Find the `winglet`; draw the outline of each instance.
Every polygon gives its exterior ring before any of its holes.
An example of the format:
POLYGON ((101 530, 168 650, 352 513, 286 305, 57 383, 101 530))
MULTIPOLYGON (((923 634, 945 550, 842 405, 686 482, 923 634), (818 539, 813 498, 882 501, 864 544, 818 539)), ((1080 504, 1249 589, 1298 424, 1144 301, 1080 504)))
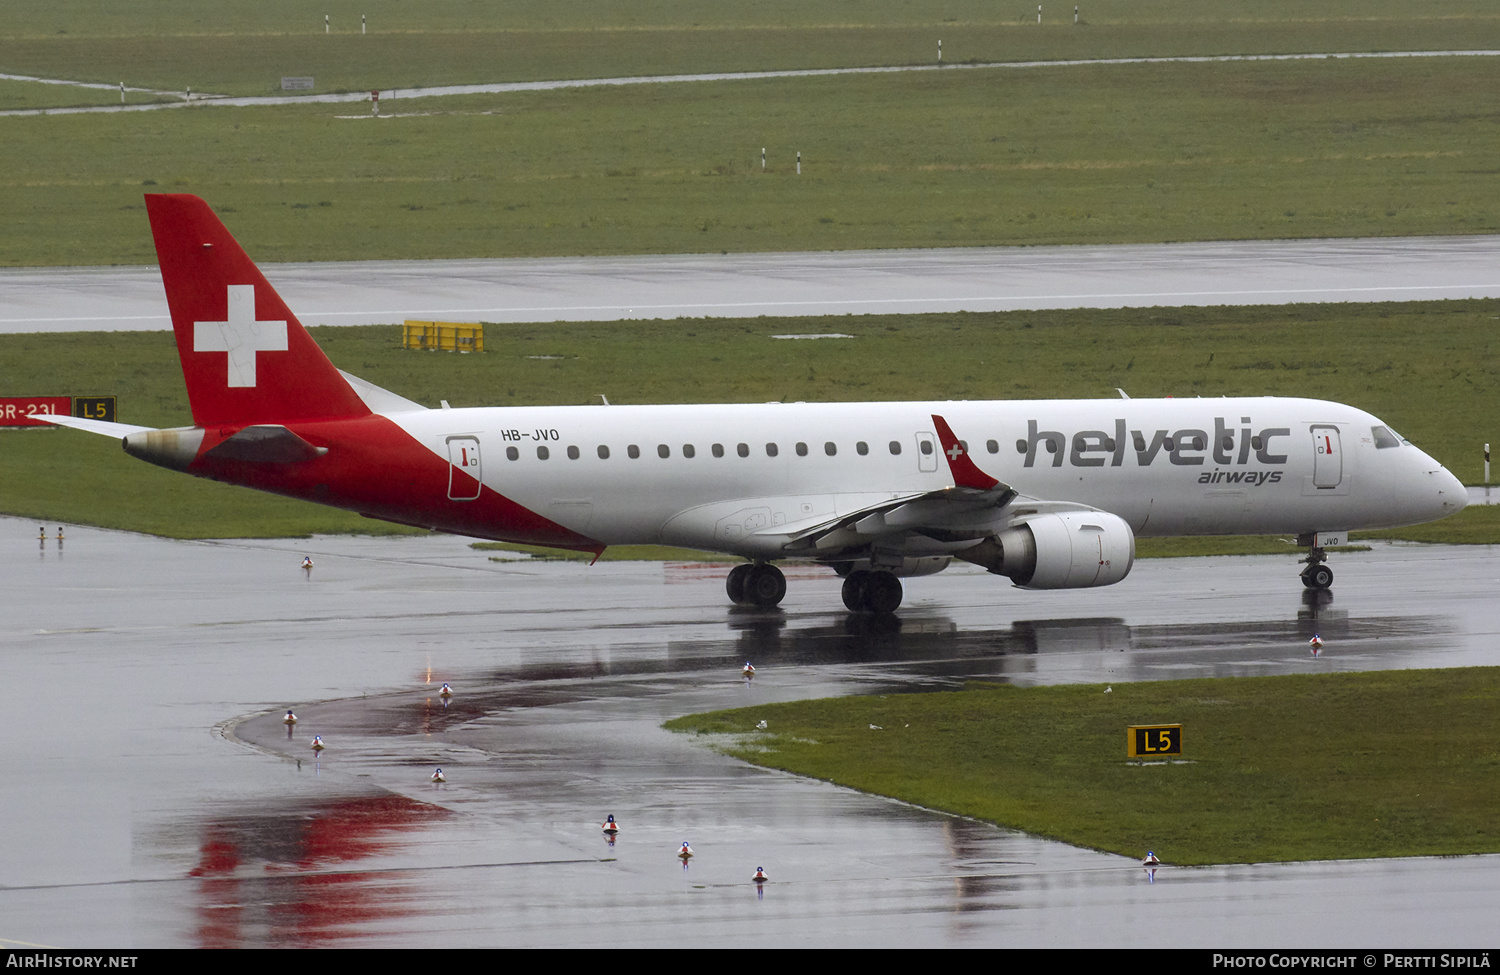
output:
POLYGON ((984 490, 990 490, 998 486, 1000 482, 979 470, 969 456, 968 450, 958 439, 945 419, 939 415, 933 414, 932 416, 944 454, 947 459, 956 486, 984 490))

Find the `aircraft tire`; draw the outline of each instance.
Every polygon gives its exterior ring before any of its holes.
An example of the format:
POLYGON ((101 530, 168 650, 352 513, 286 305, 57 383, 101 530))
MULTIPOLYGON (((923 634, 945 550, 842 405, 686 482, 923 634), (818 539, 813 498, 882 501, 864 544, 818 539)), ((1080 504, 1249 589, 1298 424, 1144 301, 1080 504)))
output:
POLYGON ((737 605, 742 605, 749 601, 747 594, 747 582, 754 568, 753 563, 743 563, 732 568, 726 577, 725 583, 727 594, 731 602, 737 605))
POLYGON ((850 612, 862 612, 865 608, 865 599, 866 585, 872 573, 865 570, 854 570, 848 574, 844 580, 841 593, 844 604, 850 612))
POLYGON ((783 573, 775 566, 768 564, 756 564, 749 575, 745 586, 747 601, 763 608, 775 607, 783 600, 786 590, 786 581, 783 573))
POLYGON ((1310 588, 1317 590, 1326 590, 1330 588, 1333 582, 1333 574, 1331 568, 1324 564, 1320 564, 1310 568, 1306 573, 1305 582, 1310 588))
POLYGON ((890 615, 900 606, 904 595, 902 583, 894 574, 886 571, 871 572, 871 577, 864 588, 864 602, 866 609, 877 615, 890 615))

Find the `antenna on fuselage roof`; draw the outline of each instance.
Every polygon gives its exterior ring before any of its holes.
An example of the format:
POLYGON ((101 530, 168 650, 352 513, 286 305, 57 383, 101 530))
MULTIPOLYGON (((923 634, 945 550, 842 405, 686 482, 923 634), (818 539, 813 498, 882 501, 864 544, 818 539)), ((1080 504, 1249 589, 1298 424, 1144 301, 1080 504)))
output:
POLYGON ((1116 387, 1116 389, 1122 399, 1130 399, 1129 395, 1121 388, 1116 387))
POLYGON ((611 405, 607 398, 604 394, 599 394, 603 403, 603 405, 607 406, 611 405))

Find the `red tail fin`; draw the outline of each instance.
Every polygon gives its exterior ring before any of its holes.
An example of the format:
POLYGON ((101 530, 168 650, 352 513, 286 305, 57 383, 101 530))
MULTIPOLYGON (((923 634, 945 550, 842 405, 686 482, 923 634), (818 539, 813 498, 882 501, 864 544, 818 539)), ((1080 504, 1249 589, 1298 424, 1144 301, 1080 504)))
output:
POLYGON ((199 427, 346 418, 369 415, 369 409, 322 352, 203 199, 185 194, 152 194, 145 197, 194 420, 199 427))

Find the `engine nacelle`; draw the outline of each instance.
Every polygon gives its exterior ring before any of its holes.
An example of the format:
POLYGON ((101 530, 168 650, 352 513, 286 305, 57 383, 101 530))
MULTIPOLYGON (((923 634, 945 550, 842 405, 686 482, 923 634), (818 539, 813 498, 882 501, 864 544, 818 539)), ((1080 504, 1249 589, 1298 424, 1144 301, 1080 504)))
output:
POLYGON ((1134 535, 1127 523, 1116 515, 1095 511, 1067 511, 1038 515, 1005 530, 956 556, 1011 578, 1017 586, 1030 589, 1084 588, 1114 584, 1127 576, 1133 564, 1135 552, 1134 535))

